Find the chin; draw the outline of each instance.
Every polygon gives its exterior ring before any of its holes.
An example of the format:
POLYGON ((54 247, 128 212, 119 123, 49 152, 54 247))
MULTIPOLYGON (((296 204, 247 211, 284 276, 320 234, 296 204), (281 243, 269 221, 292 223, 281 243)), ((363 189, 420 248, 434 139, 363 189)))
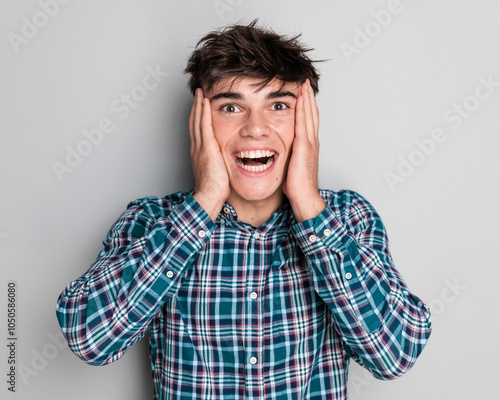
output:
POLYGON ((282 192, 280 187, 275 188, 271 188, 268 186, 259 188, 254 186, 252 187, 246 187, 242 188, 240 187, 236 187, 232 189, 233 195, 238 197, 245 201, 251 202, 255 202, 264 201, 272 198, 276 196, 281 196, 282 192))

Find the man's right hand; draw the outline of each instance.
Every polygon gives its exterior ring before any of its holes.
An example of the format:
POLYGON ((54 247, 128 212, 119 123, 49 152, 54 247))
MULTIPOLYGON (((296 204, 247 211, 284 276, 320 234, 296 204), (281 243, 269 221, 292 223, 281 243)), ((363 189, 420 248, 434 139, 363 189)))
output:
POLYGON ((209 215, 214 222, 218 215, 225 201, 230 194, 229 177, 227 171, 218 143, 215 138, 212 126, 211 111, 211 107, 209 99, 204 97, 202 89, 198 88, 196 91, 192 108, 189 120, 189 126, 191 145, 190 149, 192 166, 195 182, 195 186, 194 197, 209 215))

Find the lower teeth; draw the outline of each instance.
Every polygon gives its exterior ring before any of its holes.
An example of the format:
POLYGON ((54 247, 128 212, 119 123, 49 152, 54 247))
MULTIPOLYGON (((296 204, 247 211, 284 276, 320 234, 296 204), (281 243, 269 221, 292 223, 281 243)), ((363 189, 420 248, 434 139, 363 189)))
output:
POLYGON ((253 172, 260 172, 265 170, 271 166, 274 161, 274 157, 269 157, 268 161, 265 164, 254 166, 245 165, 241 159, 236 157, 236 161, 239 166, 248 171, 253 172))

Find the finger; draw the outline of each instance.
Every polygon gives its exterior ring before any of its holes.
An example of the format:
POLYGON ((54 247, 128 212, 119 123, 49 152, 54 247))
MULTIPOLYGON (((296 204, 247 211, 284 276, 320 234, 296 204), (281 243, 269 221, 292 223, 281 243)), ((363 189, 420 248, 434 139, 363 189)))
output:
POLYGON ((201 131, 201 139, 203 144, 204 144, 211 140, 215 140, 212 125, 212 121, 211 106, 209 98, 203 98, 202 101, 201 119, 200 123, 201 131))
POLYGON ((307 79, 302 87, 304 94, 304 102, 305 118, 305 122, 307 133, 307 138, 310 140, 314 139, 315 135, 315 129, 313 113, 313 107, 311 103, 311 93, 312 91, 307 79))
POLYGON ((195 109, 198 92, 197 88, 194 95, 193 102, 189 118, 189 130, 191 147, 191 151, 195 150, 194 149, 195 144, 194 131, 194 119, 195 109))
POLYGON ((316 98, 309 79, 307 79, 308 86, 309 90, 311 109, 312 109, 313 122, 315 131, 314 131, 316 136, 318 135, 319 127, 319 109, 317 105, 316 98))
POLYGON ((302 90, 301 93, 297 98, 296 103, 295 128, 295 132, 296 138, 300 139, 307 135, 306 128, 307 130, 305 120, 306 118, 304 106, 304 94, 302 90))
POLYGON ((202 106, 203 94, 202 89, 198 88, 197 91, 197 95, 195 101, 193 113, 193 133, 195 148, 199 148, 202 144, 201 131, 200 122, 201 124, 201 118, 202 106))

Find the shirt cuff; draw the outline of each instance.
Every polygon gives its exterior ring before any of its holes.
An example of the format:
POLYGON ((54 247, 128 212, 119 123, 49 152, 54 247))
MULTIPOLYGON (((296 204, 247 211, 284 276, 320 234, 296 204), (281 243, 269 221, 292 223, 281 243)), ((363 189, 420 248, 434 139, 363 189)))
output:
POLYGON ((322 212, 315 217, 296 224, 292 228, 292 232, 297 239, 301 248, 306 256, 312 255, 327 248, 336 251, 340 251, 346 243, 346 238, 348 238, 348 232, 330 208, 326 207, 322 212))
POLYGON ((216 226, 208 214, 191 194, 185 201, 178 205, 176 209, 169 215, 170 222, 180 235, 195 251, 199 251, 209 240, 212 233, 216 226))
POLYGON ((293 226, 292 230, 304 255, 310 259, 315 261, 320 268, 321 273, 329 275, 336 283, 345 287, 347 293, 359 289, 358 272, 355 267, 355 263, 351 263, 339 262, 346 253, 353 253, 354 257, 359 257, 356 241, 348 232, 331 209, 327 206, 318 216, 304 221, 293 226), (348 250, 352 247, 351 251, 348 250))
POLYGON ((192 260, 202 247, 209 241, 215 225, 208 215, 194 198, 190 196, 167 216, 158 218, 152 229, 150 236, 146 242, 143 254, 143 264, 149 266, 143 273, 147 276, 141 277, 149 282, 148 290, 141 294, 140 299, 137 303, 132 302, 131 310, 136 314, 132 320, 138 319, 147 314, 149 309, 161 299, 165 300, 173 296, 184 280, 186 268, 192 265, 192 260))
POLYGON ((186 262, 204 246, 210 239, 212 233, 216 226, 210 217, 193 196, 189 196, 180 204, 166 217, 160 217, 154 225, 151 239, 155 244, 157 248, 168 250, 166 255, 170 260, 168 264, 170 270, 175 274, 180 273, 186 262))
MULTIPOLYGON (((317 280, 320 293, 324 299, 331 299, 333 305, 337 299, 343 299, 351 305, 365 329, 369 331, 376 330, 380 325, 381 321, 378 310, 385 308, 384 294, 379 295, 381 289, 374 281, 366 282, 362 279, 368 272, 361 270, 363 266, 358 245, 353 235, 344 227, 331 209, 327 207, 318 216, 294 225, 292 229, 302 251, 309 261, 317 280)), ((335 309, 343 307, 332 306, 335 309)), ((387 289, 384 284, 384 293, 387 289)))

